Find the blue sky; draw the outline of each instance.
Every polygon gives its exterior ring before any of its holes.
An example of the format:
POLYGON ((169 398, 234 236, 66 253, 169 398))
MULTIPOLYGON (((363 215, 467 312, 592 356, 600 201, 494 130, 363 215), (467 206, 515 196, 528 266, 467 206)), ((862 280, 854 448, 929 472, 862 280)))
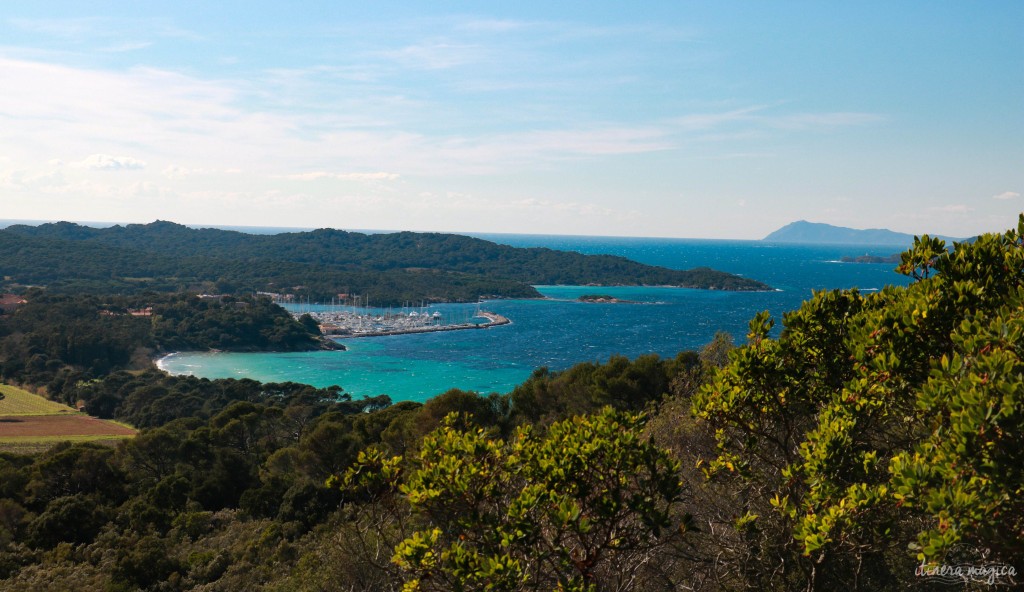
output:
POLYGON ((1014 226, 1024 198, 1024 1, 930 2, 381 2, 0 2, 0 218, 144 222, 160 219, 199 224, 756 239, 798 218, 854 227, 965 236, 1014 226))

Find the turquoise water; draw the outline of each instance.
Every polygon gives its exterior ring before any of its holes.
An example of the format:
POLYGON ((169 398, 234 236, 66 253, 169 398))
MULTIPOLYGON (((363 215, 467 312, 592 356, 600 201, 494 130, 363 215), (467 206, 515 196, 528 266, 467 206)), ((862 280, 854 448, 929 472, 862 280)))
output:
MULTIPOLYGON (((889 284, 905 284, 907 279, 893 272, 891 264, 839 264, 840 256, 892 254, 892 247, 782 245, 750 241, 712 241, 511 235, 477 235, 492 241, 519 246, 540 246, 590 253, 618 254, 646 263, 684 269, 704 265, 768 282, 779 291, 758 293, 737 293, 654 287, 619 287, 537 286, 548 299, 489 301, 482 307, 510 318, 513 324, 487 329, 340 340, 349 351, 290 353, 181 353, 162 360, 162 367, 173 374, 187 373, 212 378, 247 377, 263 381, 294 381, 320 386, 338 385, 354 396, 387 394, 394 400, 425 400, 453 387, 481 392, 506 392, 528 377, 535 368, 545 366, 559 370, 583 361, 604 361, 616 353, 633 357, 650 352, 669 357, 682 350, 698 348, 723 329, 742 342, 749 320, 757 311, 770 310, 781 326, 781 313, 798 307, 814 290, 855 287, 872 291, 889 284), (601 304, 575 302, 577 296, 594 293, 608 294, 634 303, 601 304)), ((430 306, 430 310, 459 320, 474 313, 475 305, 450 305, 430 306)))

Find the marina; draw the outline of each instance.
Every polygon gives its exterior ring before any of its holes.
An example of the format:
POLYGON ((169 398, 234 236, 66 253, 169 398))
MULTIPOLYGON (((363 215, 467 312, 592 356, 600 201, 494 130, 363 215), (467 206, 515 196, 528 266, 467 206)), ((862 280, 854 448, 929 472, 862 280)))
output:
POLYGON ((279 302, 297 319, 307 314, 316 321, 322 334, 329 337, 344 338, 369 337, 477 329, 483 329, 510 324, 510 320, 502 315, 477 308, 473 313, 466 312, 456 320, 437 311, 431 312, 425 307, 413 310, 406 307, 397 312, 392 309, 378 310, 347 306, 279 302))

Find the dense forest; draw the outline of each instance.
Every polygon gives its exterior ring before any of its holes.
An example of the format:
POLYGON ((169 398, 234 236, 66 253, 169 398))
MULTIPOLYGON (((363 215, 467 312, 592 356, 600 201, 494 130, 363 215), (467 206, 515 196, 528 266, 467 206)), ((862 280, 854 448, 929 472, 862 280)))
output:
MULTIPOLYGON (((95 413, 142 426, 140 435, 115 447, 64 443, 34 457, 0 453, 0 590, 392 590, 585 591, 949 589, 949 581, 928 577, 946 565, 979 569, 959 586, 976 589, 1019 584, 1024 562, 1024 215, 1016 229, 948 249, 941 241, 924 236, 902 256, 898 269, 916 281, 865 295, 855 290, 822 291, 781 319, 783 331, 773 339, 768 314, 756 315, 743 345, 722 334, 700 351, 578 365, 560 373, 541 368, 508 395, 448 391, 423 404, 349 399, 341 389, 167 376, 157 372, 118 371, 66 384, 61 398, 82 400, 95 413)), ((80 371, 77 360, 60 362, 80 371)))
POLYGON ((71 296, 34 289, 26 294, 27 302, 10 315, 0 316, 0 380, 10 383, 45 386, 53 397, 59 397, 67 385, 104 376, 117 370, 150 368, 153 355, 167 351, 220 349, 238 351, 299 351, 340 346, 321 337, 316 323, 307 317, 297 320, 267 298, 233 297, 200 298, 194 295, 148 293, 134 296, 71 296))
POLYGON ((756 281, 706 268, 683 271, 645 265, 618 256, 586 255, 543 248, 515 248, 459 235, 428 233, 363 234, 329 229, 272 235, 256 235, 213 229, 193 229, 165 221, 144 225, 130 225, 99 229, 64 222, 31 226, 16 225, 0 231, 0 277, 6 284, 45 285, 51 290, 102 293, 184 289, 234 293, 262 291, 297 294, 317 300, 329 300, 340 293, 357 294, 382 305, 414 301, 474 301, 481 297, 539 297, 531 285, 560 284, 633 285, 662 285, 725 290, 763 290, 769 287, 756 281))

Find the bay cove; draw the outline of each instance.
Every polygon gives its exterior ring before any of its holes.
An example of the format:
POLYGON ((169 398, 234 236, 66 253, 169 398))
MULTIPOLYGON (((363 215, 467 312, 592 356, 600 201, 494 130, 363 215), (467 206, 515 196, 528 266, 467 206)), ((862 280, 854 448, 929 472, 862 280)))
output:
MULTIPOLYGON (((893 264, 840 263, 841 256, 891 255, 892 246, 797 245, 742 241, 483 234, 475 236, 513 246, 538 246, 584 253, 621 255, 643 263, 681 269, 706 266, 763 281, 777 288, 775 292, 729 292, 657 287, 600 287, 600 292, 629 303, 588 303, 575 300, 596 290, 591 286, 536 286, 546 300, 488 300, 486 309, 509 318, 512 324, 478 331, 459 331, 339 340, 349 351, 284 353, 177 353, 159 361, 167 372, 213 378, 250 378, 266 382, 294 381, 320 386, 338 385, 354 397, 388 394, 393 400, 423 401, 453 387, 481 392, 507 392, 542 365, 560 371, 580 362, 605 361, 615 354, 633 358, 649 352, 668 358, 683 350, 696 349, 711 340, 717 331, 725 331, 742 343, 750 317, 764 309, 775 315, 777 332, 784 312, 797 308, 815 290, 858 287, 862 290, 878 290, 888 284, 905 285, 909 280, 893 271, 893 264)), ((455 319, 471 313, 475 304, 432 305, 429 310, 455 319)))

